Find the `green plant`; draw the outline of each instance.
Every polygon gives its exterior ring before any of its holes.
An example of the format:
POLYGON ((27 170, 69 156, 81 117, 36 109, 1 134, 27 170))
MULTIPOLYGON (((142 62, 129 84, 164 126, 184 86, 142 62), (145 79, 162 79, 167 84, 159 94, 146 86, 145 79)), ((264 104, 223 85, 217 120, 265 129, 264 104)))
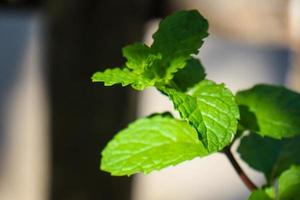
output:
POLYGON ((148 87, 153 86, 172 101, 176 110, 180 113, 181 119, 176 119, 169 113, 156 114, 137 120, 121 131, 110 141, 102 153, 101 169, 117 176, 130 175, 140 172, 146 173, 198 157, 204 157, 216 152, 221 152, 225 153, 247 187, 254 192, 248 198, 252 200, 265 199, 276 199, 285 200, 300 199, 300 166, 300 135, 300 106, 300 95, 283 87, 260 84, 250 89, 238 92, 235 96, 225 86, 206 79, 204 69, 200 61, 191 56, 197 53, 203 43, 203 39, 208 36, 208 23, 196 10, 178 12, 161 21, 158 31, 153 35, 154 42, 150 47, 140 43, 129 45, 123 48, 123 54, 127 61, 124 67, 109 69, 103 72, 97 72, 92 77, 92 82, 103 82, 107 87, 116 84, 128 85, 137 90, 142 90, 148 87), (249 179, 236 161, 231 152, 230 148, 237 138, 242 138, 238 150, 242 159, 255 169, 264 173, 267 181, 266 185, 259 189, 249 179))

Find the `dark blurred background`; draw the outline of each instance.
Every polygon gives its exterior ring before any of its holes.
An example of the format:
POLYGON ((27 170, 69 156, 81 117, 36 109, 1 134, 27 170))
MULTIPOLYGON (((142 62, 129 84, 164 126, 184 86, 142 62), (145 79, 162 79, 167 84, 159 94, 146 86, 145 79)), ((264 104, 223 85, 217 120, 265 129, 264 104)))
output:
MULTIPOLYGON (((43 84, 42 91, 36 95, 45 96, 36 101, 46 98, 47 103, 31 109, 47 109, 48 119, 41 123, 47 124, 48 130, 42 135, 49 140, 37 139, 42 136, 32 136, 31 140, 39 140, 30 144, 35 145, 42 142, 47 146, 49 150, 35 149, 44 152, 40 157, 47 156, 49 160, 47 166, 35 155, 37 160, 30 164, 34 168, 27 170, 34 171, 35 165, 49 169, 40 171, 31 181, 23 180, 24 184, 41 184, 45 187, 38 186, 50 195, 47 197, 39 190, 40 196, 27 193, 21 189, 13 189, 8 187, 9 183, 3 183, 3 195, 0 199, 39 199, 43 198, 71 200, 82 199, 129 199, 131 178, 124 177, 115 178, 99 171, 100 154, 101 150, 114 133, 134 118, 135 112, 134 102, 135 94, 119 87, 114 87, 108 90, 100 86, 91 83, 90 78, 93 72, 112 66, 120 66, 123 62, 120 49, 125 45, 135 41, 142 41, 144 23, 150 19, 161 16, 164 1, 136 0, 113 1, 109 0, 98 0, 78 1, 56 0, 47 1, 35 0, 1 0, 0 6, 1 82, 1 111, 10 104, 7 93, 15 88, 16 83, 21 76, 19 71, 27 71, 20 60, 26 60, 29 52, 44 58, 38 61, 34 60, 29 62, 30 73, 34 73, 41 78, 36 84, 43 84), (45 183, 40 179, 44 179, 49 181, 45 183), (31 43, 39 48, 31 47, 31 43)), ((10 130, 6 130, 6 121, 3 116, 1 128, 1 147, 6 154, 12 153, 3 147, 14 145, 14 138, 7 135, 10 130)), ((5 163, 15 162, 2 153, 0 167, 8 169, 5 163)), ((3 175, 3 179, 12 180, 16 184, 15 188, 24 187, 16 178, 3 175)), ((33 188, 28 187, 28 193, 35 192, 33 188)), ((35 115, 30 111, 25 113, 29 115, 35 115)), ((21 152, 16 152, 17 155, 23 156, 21 152)), ((21 175, 20 179, 29 178, 21 175)), ((22 163, 18 163, 18 167, 22 167, 22 163)), ((31 126, 36 126, 35 121, 31 126)), ((35 78, 30 75, 29 79, 35 78)), ((22 139, 21 144, 26 142, 22 139)))
MULTIPOLYGON (((172 200, 183 199, 178 193, 186 182, 181 182, 180 177, 169 177, 162 172, 158 178, 137 177, 132 187, 133 178, 123 177, 113 177, 99 170, 100 152, 115 133, 139 115, 145 115, 157 109, 159 101, 155 94, 150 97, 141 95, 127 88, 116 87, 105 88, 100 84, 91 84, 90 77, 96 71, 103 70, 108 67, 121 66, 124 62, 120 50, 124 45, 137 41, 149 41, 149 34, 156 28, 157 22, 152 20, 163 17, 178 9, 199 9, 211 22, 209 43, 200 54, 212 78, 226 83, 234 90, 245 87, 257 82, 264 82, 286 84, 295 89, 299 88, 299 51, 300 45, 299 34, 299 0, 253 1, 240 0, 230 6, 227 1, 219 0, 210 1, 206 0, 171 1, 163 0, 86 0, 82 1, 60 0, 0 0, 0 200, 7 200, 128 200, 172 200), (168 187, 176 183, 178 187, 168 187)), ((191 195, 184 194, 186 199, 219 199, 206 196, 197 189, 199 182, 195 181, 195 190, 184 189, 191 195)), ((235 196, 227 199, 243 199, 248 193, 242 188, 235 196)), ((173 175, 181 170, 169 172, 173 175)))

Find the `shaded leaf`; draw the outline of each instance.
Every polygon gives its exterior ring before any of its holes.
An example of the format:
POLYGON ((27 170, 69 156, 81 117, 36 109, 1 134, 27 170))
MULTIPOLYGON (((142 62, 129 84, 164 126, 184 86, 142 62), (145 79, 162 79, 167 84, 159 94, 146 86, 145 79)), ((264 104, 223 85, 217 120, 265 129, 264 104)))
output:
POLYGON ((190 59, 192 54, 197 54, 199 49, 203 43, 203 39, 208 36, 208 23, 206 19, 196 10, 189 11, 179 11, 167 17, 160 22, 158 31, 154 33, 153 37, 154 41, 151 47, 153 51, 161 53, 163 59, 158 64, 156 70, 157 73, 162 75, 165 79, 167 81, 172 79, 174 73, 186 66, 186 62, 190 59))
POLYGON ((193 58, 188 61, 186 66, 182 69, 175 73, 174 78, 173 77, 174 82, 180 90, 184 92, 185 91, 204 79, 206 75, 204 69, 202 65, 198 59, 193 58))
POLYGON ((167 17, 160 22, 158 31, 153 35, 154 42, 151 47, 154 50, 161 53, 164 59, 174 60, 180 57, 184 59, 190 58, 190 54, 197 54, 199 49, 203 43, 203 39, 208 36, 208 23, 206 19, 196 10, 192 10, 190 11, 180 11, 173 14, 167 17))
POLYGON ((252 88, 248 90, 238 92, 236 96, 237 102, 240 105, 244 107, 244 109, 241 109, 241 119, 240 123, 247 129, 249 129, 263 136, 264 135, 279 139, 283 137, 290 137, 296 135, 300 133, 300 94, 287 89, 283 87, 267 85, 257 85, 252 88))
POLYGON ((300 164, 300 136, 294 138, 290 138, 281 140, 277 140, 269 137, 262 137, 256 134, 252 133, 242 138, 238 151, 242 159, 246 162, 253 168, 264 173, 268 181, 271 182, 281 174, 281 173, 295 164, 300 164))

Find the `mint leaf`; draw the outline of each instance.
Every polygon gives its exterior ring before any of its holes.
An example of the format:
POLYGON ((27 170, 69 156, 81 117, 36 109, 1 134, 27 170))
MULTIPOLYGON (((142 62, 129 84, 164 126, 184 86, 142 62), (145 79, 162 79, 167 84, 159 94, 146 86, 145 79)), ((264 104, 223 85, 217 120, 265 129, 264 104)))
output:
POLYGON ((102 152, 101 169, 117 176, 126 175, 131 175, 140 172, 148 173, 154 170, 159 170, 165 167, 177 164, 186 160, 190 160, 198 156, 204 156, 208 154, 202 143, 198 140, 196 131, 187 122, 175 119, 170 116, 155 115, 151 117, 140 119, 129 125, 129 127, 119 132, 108 144, 102 152))
POLYGON ((280 174, 294 164, 300 164, 300 136, 297 137, 280 140, 273 139, 268 137, 262 137, 256 134, 252 133, 251 134, 242 138, 238 151, 242 159, 246 162, 253 168, 264 173, 268 181, 271 182, 280 174))
MULTIPOLYGON (((105 86, 109 86, 120 83, 123 86, 132 85, 133 89, 142 90, 150 86, 156 85, 160 87, 163 85, 170 85, 170 82, 177 71, 185 67, 189 67, 191 63, 186 63, 192 58, 192 54, 196 54, 203 42, 203 38, 207 37, 208 24, 206 20, 200 15, 198 11, 194 10, 192 11, 183 11, 177 12, 161 21, 158 31, 153 35, 154 41, 153 45, 150 47, 140 43, 129 45, 123 48, 123 56, 127 59, 124 69, 118 69, 107 70, 104 72, 98 72, 92 76, 92 80, 95 82, 104 82, 105 86)), ((195 69, 196 66, 192 66, 193 70, 198 70, 201 68, 195 69)), ((193 65, 199 64, 194 61, 193 65)))
POLYGON ((189 60, 184 68, 175 73, 173 80, 177 87, 183 92, 192 87, 197 83, 204 79, 206 75, 203 67, 201 63, 198 59, 193 58, 189 60))
POLYGON ((151 70, 152 65, 158 60, 161 59, 161 55, 152 53, 152 50, 147 46, 143 44, 139 43, 135 43, 135 44, 127 46, 123 48, 123 54, 127 59, 126 66, 122 69, 118 68, 108 69, 103 72, 99 72, 95 73, 92 77, 92 82, 104 82, 104 86, 110 86, 116 84, 120 84, 123 86, 132 85, 133 88, 137 90, 142 90, 149 86, 153 86, 157 80, 154 73, 151 70))
POLYGON ((280 177, 279 178, 279 200, 299 200, 300 198, 300 167, 298 166, 292 166, 290 169, 282 173, 280 177))
POLYGON ((298 166, 292 166, 281 174, 278 180, 278 187, 274 186, 268 187, 264 189, 260 189, 253 192, 250 196, 248 200, 299 200, 300 198, 300 167, 298 166))
POLYGON ((122 86, 126 86, 131 84, 134 89, 138 90, 142 90, 146 88, 147 87, 152 86, 155 84, 155 80, 148 79, 144 77, 139 74, 134 73, 128 69, 126 68, 121 69, 119 68, 114 68, 112 69, 108 69, 103 72, 96 72, 92 77, 92 81, 95 82, 104 82, 105 87, 106 86, 111 86, 115 84, 121 84, 122 86))
POLYGON ((134 43, 136 44, 129 45, 125 47, 122 49, 123 55, 127 59, 126 66, 131 69, 136 73, 142 74, 143 73, 147 71, 149 71, 150 72, 153 65, 156 61, 161 59, 161 55, 158 53, 154 53, 152 49, 144 44, 140 43, 134 43))
POLYGON ((282 142, 282 149, 279 156, 278 160, 274 168, 274 172, 273 173, 275 177, 282 172, 289 168, 293 165, 300 165, 300 136, 299 136, 292 138, 288 139, 284 139, 282 142))
POLYGON ((162 57, 162 60, 159 64, 156 70, 158 74, 162 74, 165 78, 166 81, 171 80, 173 76, 172 74, 185 67, 186 65, 186 61, 190 59, 192 54, 197 54, 199 49, 203 43, 203 39, 208 36, 208 23, 206 19, 200 15, 199 11, 194 10, 190 11, 180 11, 173 14, 167 17, 161 21, 158 30, 153 36, 154 41, 151 47, 153 51, 161 53, 162 57))
POLYGON ((273 169, 279 157, 279 155, 281 151, 282 146, 282 142, 280 140, 276 140, 268 137, 264 137, 264 138, 256 134, 251 133, 247 136, 243 137, 241 141, 239 146, 238 151, 242 159, 246 162, 253 168, 264 173, 269 181, 271 177, 273 172, 273 169))
POLYGON ((257 85, 252 88, 248 90, 238 92, 236 96, 237 101, 240 106, 241 118, 240 122, 245 128, 255 132, 263 136, 264 135, 279 139, 285 137, 290 137, 295 135, 300 134, 300 94, 287 89, 283 87, 267 85, 257 85))
POLYGON ((269 196, 263 189, 258 189, 260 190, 257 190, 251 193, 250 198, 249 196, 248 200, 275 200, 269 196))
POLYGON ((193 89, 189 90, 189 94, 184 93, 171 89, 166 89, 165 92, 173 102, 174 106, 179 112, 182 118, 186 119, 198 132, 199 138, 210 152, 221 150, 231 142, 236 132, 238 123, 239 113, 238 108, 233 95, 223 84, 217 84, 211 81, 205 80, 197 84, 193 89))
POLYGON ((206 19, 196 10, 189 11, 180 11, 173 14, 167 17, 163 20, 161 22, 158 30, 153 36, 154 41, 151 47, 155 52, 160 52, 165 59, 170 60, 181 58, 184 59, 189 59, 191 54, 197 54, 199 49, 203 43, 203 39, 208 36, 208 23, 206 19))

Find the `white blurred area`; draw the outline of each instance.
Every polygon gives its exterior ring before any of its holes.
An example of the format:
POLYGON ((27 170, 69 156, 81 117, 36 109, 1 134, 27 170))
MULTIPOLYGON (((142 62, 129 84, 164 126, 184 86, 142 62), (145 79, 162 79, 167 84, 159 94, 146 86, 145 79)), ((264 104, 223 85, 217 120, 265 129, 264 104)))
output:
MULTIPOLYGON (((18 54, 14 53, 9 59, 16 60, 15 65, 2 67, 1 72, 4 73, 14 67, 13 72, 8 74, 7 80, 10 80, 7 87, 8 91, 2 94, 1 99, 3 110, 1 114, 2 136, 4 146, 1 147, 2 154, 0 166, 0 200, 46 200, 48 196, 49 163, 48 144, 49 146, 48 131, 48 112, 45 82, 41 73, 42 67, 41 30, 41 26, 40 15, 32 12, 22 13, 16 13, 7 11, 7 18, 4 13, 1 14, 0 33, 3 43, 7 49, 13 48, 11 52, 21 51, 18 54), (9 41, 3 41, 6 35, 9 41), (22 42, 18 43, 18 38, 22 38, 22 42)), ((1 62, 2 66, 8 62, 1 62)), ((5 51, 5 49, 0 50, 5 51)))

